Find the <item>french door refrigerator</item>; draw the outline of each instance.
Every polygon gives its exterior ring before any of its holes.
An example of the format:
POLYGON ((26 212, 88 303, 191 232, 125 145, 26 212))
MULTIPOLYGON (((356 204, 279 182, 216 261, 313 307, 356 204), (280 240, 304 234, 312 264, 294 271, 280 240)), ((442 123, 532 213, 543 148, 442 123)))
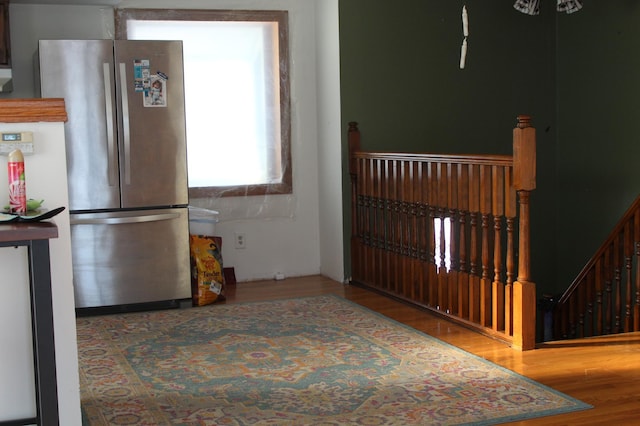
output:
POLYGON ((182 299, 191 298, 189 255, 188 206, 182 48, 182 43, 177 41, 81 40, 40 40, 38 53, 41 97, 65 99, 68 121, 65 125, 75 301, 77 309, 112 307, 120 310, 168 303, 175 305, 182 299))

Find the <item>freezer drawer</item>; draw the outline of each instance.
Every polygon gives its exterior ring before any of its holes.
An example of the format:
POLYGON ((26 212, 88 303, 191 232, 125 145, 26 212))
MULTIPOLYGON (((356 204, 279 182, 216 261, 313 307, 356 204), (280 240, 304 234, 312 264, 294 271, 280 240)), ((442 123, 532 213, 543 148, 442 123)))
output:
POLYGON ((191 298, 187 208, 99 213, 71 214, 71 229, 75 300, 76 308, 98 307, 155 302, 167 300, 191 298))

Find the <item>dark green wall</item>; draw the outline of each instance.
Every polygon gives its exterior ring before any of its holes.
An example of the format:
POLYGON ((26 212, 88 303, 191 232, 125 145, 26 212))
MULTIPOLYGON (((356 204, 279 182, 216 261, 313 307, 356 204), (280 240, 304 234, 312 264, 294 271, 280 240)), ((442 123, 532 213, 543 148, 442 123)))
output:
MULTIPOLYGON (((556 14, 554 6, 544 7, 540 16, 532 17, 517 12, 510 1, 484 0, 340 0, 340 24, 342 125, 346 132, 348 121, 359 121, 364 149, 369 150, 504 154, 512 152, 512 132, 518 114, 531 114, 538 134, 538 188, 532 196, 532 222, 533 278, 542 290, 555 281, 555 174, 556 170, 555 37, 556 14), (469 19, 468 53, 465 70, 458 69, 462 38, 461 11, 464 3, 467 7, 469 19)), ((346 139, 343 138, 346 220, 345 245, 348 249, 350 226, 346 139)))
POLYGON ((627 0, 614 2, 594 1, 586 2, 582 11, 568 16, 558 16, 558 124, 557 171, 559 207, 556 217, 559 233, 557 240, 558 286, 574 279, 584 265, 600 246, 618 221, 640 192, 640 137, 636 128, 640 119, 640 2, 627 0))

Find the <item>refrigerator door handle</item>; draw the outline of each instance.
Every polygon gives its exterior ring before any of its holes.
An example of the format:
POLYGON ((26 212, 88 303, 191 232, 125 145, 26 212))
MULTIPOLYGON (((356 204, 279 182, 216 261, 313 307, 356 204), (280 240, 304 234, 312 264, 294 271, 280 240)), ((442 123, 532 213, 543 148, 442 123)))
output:
POLYGON ((105 96, 105 114, 106 122, 107 144, 107 152, 108 162, 107 166, 108 170, 108 186, 115 186, 117 181, 117 174, 118 172, 115 153, 114 125, 113 120, 114 115, 113 108, 112 90, 111 83, 111 78, 110 74, 111 68, 109 63, 103 63, 103 76, 105 96))
POLYGON ((123 131, 124 155, 124 180, 127 185, 131 184, 131 170, 130 147, 130 119, 129 114, 128 91, 128 85, 126 71, 126 63, 119 63, 120 80, 121 100, 123 131))
POLYGON ((163 214, 158 214, 144 215, 125 217, 80 218, 71 215, 70 220, 70 225, 105 224, 114 225, 161 221, 168 220, 173 220, 180 217, 180 213, 165 213, 163 214))

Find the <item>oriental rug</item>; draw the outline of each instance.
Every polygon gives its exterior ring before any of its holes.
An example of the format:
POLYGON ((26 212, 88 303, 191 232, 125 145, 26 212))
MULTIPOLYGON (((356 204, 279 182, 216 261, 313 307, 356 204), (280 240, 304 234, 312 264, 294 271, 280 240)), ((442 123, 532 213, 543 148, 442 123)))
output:
POLYGON ((194 308, 77 318, 83 424, 90 425, 397 425, 494 424, 587 409, 591 406, 337 296, 330 295, 240 304, 216 304, 194 308))

